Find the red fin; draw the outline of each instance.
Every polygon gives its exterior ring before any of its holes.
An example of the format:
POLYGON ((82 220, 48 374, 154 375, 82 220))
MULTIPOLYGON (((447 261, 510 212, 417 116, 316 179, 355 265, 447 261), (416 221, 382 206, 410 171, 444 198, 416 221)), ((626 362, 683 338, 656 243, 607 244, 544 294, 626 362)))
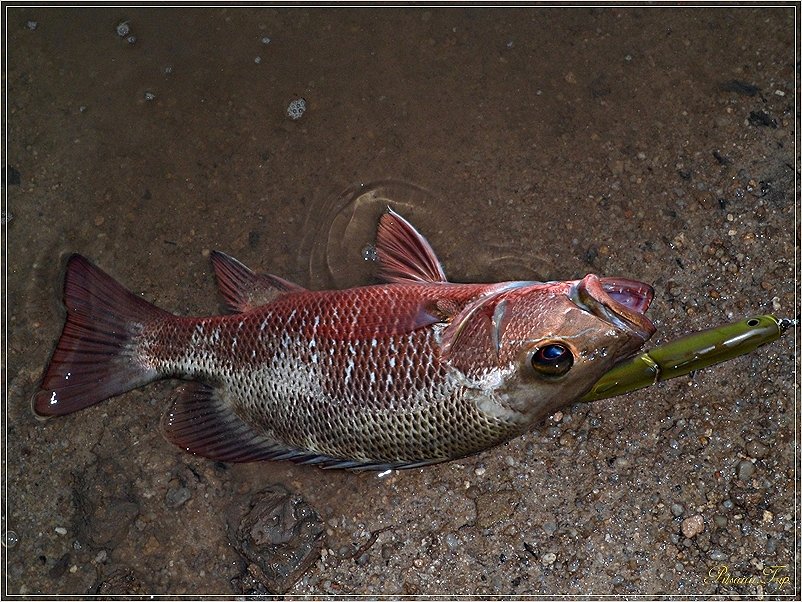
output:
POLYGON ((379 276, 388 282, 395 283, 446 282, 447 278, 437 257, 427 240, 405 219, 390 209, 381 217, 377 233, 376 248, 381 264, 379 276))
POLYGON ((218 390, 204 384, 195 382, 182 385, 176 389, 171 405, 162 418, 161 425, 163 434, 168 441, 185 450, 211 459, 229 462, 247 462, 269 459, 287 450, 257 433, 234 413, 227 402, 220 397, 218 390))
POLYGON ((138 363, 134 356, 133 338, 141 329, 143 324, 156 318, 172 315, 133 294, 83 257, 76 254, 68 259, 64 287, 64 304, 67 310, 67 320, 39 390, 33 398, 33 411, 40 416, 62 415, 82 409, 155 380, 158 376, 155 371, 138 363))
POLYGON ((234 312, 241 313, 271 302, 283 294, 307 290, 300 286, 270 274, 257 274, 236 259, 224 253, 217 251, 212 251, 211 258, 221 292, 226 299, 228 307, 234 312))
POLYGON ((313 464, 323 467, 356 470, 377 470, 409 468, 435 463, 440 459, 415 463, 356 460, 337 458, 285 445, 256 431, 233 412, 228 402, 220 395, 220 390, 201 383, 193 382, 184 384, 177 388, 169 408, 162 418, 161 427, 164 437, 170 442, 186 451, 214 460, 228 462, 249 462, 271 460, 285 460, 305 464, 313 464))

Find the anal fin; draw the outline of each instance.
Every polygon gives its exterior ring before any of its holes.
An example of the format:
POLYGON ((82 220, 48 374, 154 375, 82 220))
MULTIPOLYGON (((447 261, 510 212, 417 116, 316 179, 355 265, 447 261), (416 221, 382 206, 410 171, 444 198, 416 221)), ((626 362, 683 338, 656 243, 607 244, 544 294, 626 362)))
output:
POLYGON ((227 462, 249 462, 271 459, 289 450, 255 431, 232 411, 229 404, 220 396, 220 390, 202 383, 192 382, 177 387, 170 406, 163 416, 161 422, 162 433, 167 440, 186 451, 212 459, 227 462))
POLYGON ((221 390, 199 382, 191 382, 180 385, 175 391, 170 406, 162 417, 161 428, 163 436, 170 442, 186 451, 217 461, 239 463, 272 460, 286 460, 302 464, 313 464, 323 468, 344 469, 356 471, 413 468, 441 461, 437 460, 415 462, 367 461, 333 457, 285 445, 256 431, 233 412, 228 402, 221 396, 221 390))

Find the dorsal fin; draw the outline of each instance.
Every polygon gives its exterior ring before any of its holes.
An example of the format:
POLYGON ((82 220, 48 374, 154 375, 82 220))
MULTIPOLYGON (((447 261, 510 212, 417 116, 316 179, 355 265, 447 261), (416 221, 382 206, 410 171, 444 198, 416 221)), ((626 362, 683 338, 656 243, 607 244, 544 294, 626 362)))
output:
POLYGON ((381 265, 379 276, 388 282, 395 283, 446 282, 447 278, 437 257, 427 240, 406 220, 390 209, 380 219, 377 233, 376 248, 381 265))
POLYGON ((220 290, 227 302, 228 307, 234 312, 244 312, 265 304, 269 303, 284 294, 307 290, 300 286, 270 274, 257 274, 236 259, 219 251, 211 251, 211 258, 220 290))

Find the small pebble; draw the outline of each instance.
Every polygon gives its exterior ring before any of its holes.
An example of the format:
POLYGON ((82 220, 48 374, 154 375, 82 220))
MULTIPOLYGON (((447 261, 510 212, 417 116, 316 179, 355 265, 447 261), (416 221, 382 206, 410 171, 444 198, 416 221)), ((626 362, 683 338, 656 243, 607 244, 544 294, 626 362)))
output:
POLYGON ((56 533, 63 536, 64 535, 66 535, 67 531, 67 529, 59 526, 54 529, 56 533))
POLYGON ((192 495, 189 489, 185 487, 180 487, 176 488, 171 488, 167 493, 165 497, 165 505, 170 508, 178 508, 190 499, 191 499, 192 495))
POLYGON ((474 471, 475 475, 480 476, 481 476, 486 473, 486 468, 483 466, 478 466, 474 471))
POLYGON ((445 542, 447 546, 450 550, 455 550, 459 548, 460 543, 458 538, 452 533, 448 533, 445 537, 445 542))
POLYGON ((123 37, 127 37, 130 33, 130 28, 127 21, 125 21, 118 24, 115 29, 118 36, 123 37))
POLYGON ((33 20, 29 20, 26 22, 26 26, 30 31, 36 30, 38 26, 38 22, 33 20))
POLYGON ((713 549, 708 553, 709 558, 715 561, 722 561, 727 559, 727 555, 721 551, 717 549, 713 549))
POLYGON ((147 91, 144 94, 144 99, 147 101, 151 101, 155 100, 156 97, 154 93, 147 91))
POLYGON ((746 450, 747 454, 751 457, 760 459, 766 456, 768 451, 768 447, 759 441, 755 440, 751 440, 746 445, 746 450))
POLYGON ((256 56, 254 59, 254 63, 256 64, 260 64, 262 60, 260 56, 256 56))
POLYGON ((737 470, 737 478, 743 482, 747 482, 752 477, 755 472, 755 467, 753 463, 747 460, 743 460, 738 463, 737 470))
POLYGON ((702 515, 695 515, 685 519, 682 523, 681 527, 683 535, 688 538, 692 538, 704 531, 704 521, 702 515))
POLYGON ((552 552, 551 552, 544 554, 541 559, 542 564, 546 566, 549 566, 553 564, 556 560, 556 554, 552 552))
POLYGON ((304 98, 299 98, 291 101, 288 106, 287 110, 287 114, 290 119, 295 120, 300 119, 306 110, 306 102, 304 98))
POLYGON ((717 527, 722 528, 722 529, 726 527, 728 523, 728 521, 726 517, 722 515, 716 515, 713 517, 714 523, 715 523, 717 527))
POLYGON ((260 41, 261 41, 261 43, 266 45, 270 43, 271 42, 271 38, 267 36, 263 36, 260 41))
POLYGON ((96 556, 95 557, 95 562, 100 563, 104 562, 107 558, 107 554, 106 550, 100 550, 96 556))
POLYGON ((683 515, 685 510, 683 506, 679 503, 675 503, 671 505, 670 509, 672 513, 675 517, 679 517, 683 515))
POLYGON ((136 43, 137 39, 135 35, 130 35, 126 37, 126 41, 130 44, 132 45, 136 43))

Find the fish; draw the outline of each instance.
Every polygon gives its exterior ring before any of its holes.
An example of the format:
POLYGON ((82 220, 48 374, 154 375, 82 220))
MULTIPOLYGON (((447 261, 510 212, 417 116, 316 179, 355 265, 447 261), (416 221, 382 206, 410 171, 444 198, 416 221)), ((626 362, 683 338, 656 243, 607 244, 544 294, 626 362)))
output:
POLYGON ((646 314, 655 292, 650 285, 634 280, 589 274, 579 280, 451 283, 429 242, 404 218, 390 208, 379 218, 375 245, 380 283, 339 290, 309 290, 272 274, 257 273, 220 250, 210 254, 218 285, 230 313, 206 317, 179 316, 158 307, 131 292, 80 254, 73 254, 67 262, 64 283, 65 325, 31 405, 41 419, 72 413, 164 378, 184 379, 170 397, 159 427, 166 440, 188 452, 225 463, 285 460, 331 468, 384 470, 418 467, 466 457, 523 435, 556 411, 581 398, 603 374, 638 350, 656 331, 646 314))

